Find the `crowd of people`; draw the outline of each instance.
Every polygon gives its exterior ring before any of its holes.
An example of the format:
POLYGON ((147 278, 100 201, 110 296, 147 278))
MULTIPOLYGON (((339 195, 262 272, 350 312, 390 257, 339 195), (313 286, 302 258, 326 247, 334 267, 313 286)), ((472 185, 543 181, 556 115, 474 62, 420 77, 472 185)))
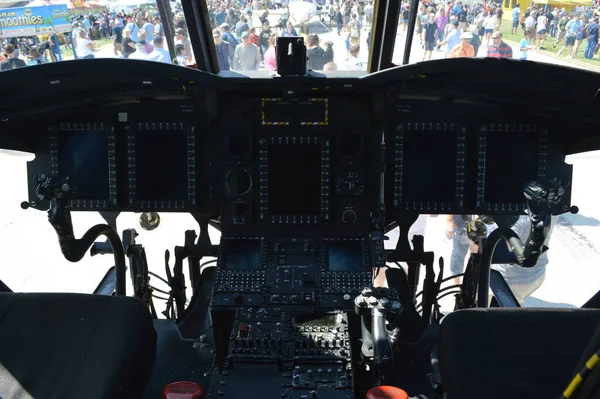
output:
MULTIPOLYGON (((275 45, 278 36, 305 36, 308 60, 307 69, 318 70, 365 70, 374 13, 373 0, 343 0, 327 1, 318 14, 324 29, 312 33, 307 24, 295 22, 287 1, 253 0, 212 0, 206 3, 220 70, 276 70, 275 45)), ((459 0, 435 3, 425 0, 418 4, 415 37, 423 51, 423 60, 431 59, 434 53, 441 52, 446 58, 474 57, 478 56, 527 59, 530 50, 554 48, 559 56, 564 55, 574 59, 585 42, 584 57, 590 59, 597 57, 600 8, 589 7, 572 11, 546 6, 533 6, 523 9, 516 3, 509 16, 505 16, 502 7, 493 0, 465 4, 459 0), (507 43, 500 27, 509 23, 511 35, 520 35, 517 45, 507 43)), ((156 7, 148 6, 141 9, 117 12, 103 11, 72 16, 72 31, 63 35, 51 34, 42 42, 39 37, 4 39, 0 70, 63 60, 69 58, 85 59, 108 56, 172 63, 192 67, 196 65, 184 15, 181 8, 173 10, 174 19, 168 23, 173 27, 174 52, 170 54, 163 23, 156 7), (112 43, 112 51, 107 50, 107 41, 112 43), (72 52, 67 58, 64 54, 65 50, 72 52)), ((411 11, 409 1, 404 0, 400 11, 398 31, 402 34, 406 32, 411 11)))
MULTIPOLYGON (((329 8, 329 14, 321 17, 322 23, 327 17, 330 25, 335 26, 338 35, 344 35, 345 50, 340 41, 322 40, 317 33, 308 32, 308 25, 294 23, 287 2, 252 1, 214 0, 208 2, 208 14, 213 30, 213 36, 220 70, 249 70, 258 69, 275 70, 275 44, 278 36, 304 36, 307 44, 308 70, 366 70, 366 57, 370 43, 370 28, 374 9, 373 1, 363 1, 345 0, 329 8), (344 55, 342 65, 333 61, 335 53, 344 55)), ((174 59, 169 56, 164 27, 156 7, 150 6, 132 11, 111 12, 107 11, 72 16, 72 31, 62 35, 53 34, 43 41, 38 37, 30 38, 33 42, 25 55, 19 53, 23 47, 17 38, 6 39, 0 60, 12 59, 1 66, 2 71, 23 66, 69 59, 85 59, 96 58, 101 51, 101 57, 113 57, 151 60, 189 66, 196 66, 183 11, 174 9, 174 59), (112 42, 112 52, 107 50, 107 41, 112 42)))
POLYGON ((71 17, 72 30, 61 37, 57 34, 50 35, 44 42, 38 36, 27 39, 28 45, 23 47, 23 39, 8 38, 3 45, 3 55, 0 54, 0 71, 31 65, 62 61, 66 59, 64 52, 70 50, 73 59, 93 59, 100 50, 99 44, 111 43, 113 57, 147 60, 166 63, 175 63, 187 66, 195 66, 192 48, 182 11, 175 12, 173 24, 175 31, 174 43, 176 57, 172 59, 167 44, 164 28, 157 10, 153 6, 133 12, 111 12, 105 11, 95 14, 77 15, 71 17), (25 48, 27 54, 19 54, 25 48))
POLYGON ((320 19, 323 24, 328 17, 329 26, 335 26, 338 36, 344 35, 345 50, 332 40, 324 40, 316 33, 310 32, 307 24, 292 24, 294 19, 289 10, 289 5, 284 2, 270 4, 260 1, 241 4, 230 1, 215 0, 208 4, 208 13, 213 29, 213 34, 220 70, 254 70, 261 69, 276 70, 275 48, 277 37, 306 36, 307 58, 307 70, 366 70, 366 63, 358 58, 367 52, 370 44, 370 29, 374 7, 372 1, 359 1, 345 0, 329 7, 329 11, 320 19), (333 60, 336 53, 345 53, 343 65, 338 66, 333 60), (275 16, 273 14, 274 9, 281 9, 275 16))
MULTIPOLYGON (((509 18, 505 18, 501 5, 491 0, 486 3, 475 3, 465 4, 461 1, 456 1, 445 4, 435 4, 424 1, 418 6, 416 22, 416 35, 424 51, 423 60, 432 58, 432 51, 442 51, 444 46, 447 58, 472 57, 478 56, 480 47, 486 49, 483 55, 489 57, 527 59, 529 50, 536 49, 547 50, 546 43, 552 41, 552 48, 560 47, 556 55, 561 56, 565 51, 569 58, 575 58, 582 44, 586 41, 584 57, 592 60, 599 50, 598 39, 600 8, 589 7, 568 12, 566 8, 550 7, 546 5, 529 7, 522 11, 520 4, 516 3, 509 18), (500 28, 503 23, 511 23, 510 34, 522 36, 518 42, 518 54, 513 54, 513 50, 504 40, 500 28)), ((410 14, 410 3, 406 0, 401 8, 400 23, 402 32, 406 31, 410 14)))

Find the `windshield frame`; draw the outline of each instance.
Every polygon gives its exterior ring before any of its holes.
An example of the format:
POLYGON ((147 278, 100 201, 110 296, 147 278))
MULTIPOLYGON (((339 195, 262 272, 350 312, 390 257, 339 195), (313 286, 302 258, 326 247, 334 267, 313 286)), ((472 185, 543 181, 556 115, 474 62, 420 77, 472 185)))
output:
MULTIPOLYGON (((208 5, 207 0, 182 0, 181 3, 186 21, 194 21, 193 25, 189 23, 187 25, 189 37, 195 57, 197 69, 211 73, 218 73, 219 71, 216 49, 212 39, 212 30, 208 13, 208 5)), ((157 0, 158 2, 169 0, 157 0)))
MULTIPOLYGON (((188 23, 189 36, 197 62, 197 69, 229 78, 234 77, 250 77, 254 75, 262 77, 272 77, 273 73, 248 74, 238 71, 221 71, 218 64, 216 47, 212 38, 212 29, 208 12, 208 0, 182 0, 181 2, 186 21, 194 21, 194 24, 188 23)), ((399 20, 400 0, 373 0, 373 21, 371 30, 373 41, 367 56, 367 72, 359 75, 364 76, 396 66, 392 62, 397 27, 399 20)), ((320 74, 324 71, 318 71, 319 75, 333 78, 338 77, 359 76, 355 73, 340 73, 336 71, 332 73, 320 74)), ((410 0, 414 2, 418 4, 418 0, 410 0)))
MULTIPOLYGON (((369 56, 369 60, 368 73, 373 73, 396 66, 392 63, 392 59, 395 45, 397 26, 398 28, 401 0, 377 0, 374 14, 373 31, 373 44, 369 56)), ((417 2, 420 0, 411 0, 411 3, 417 2)), ((411 19, 415 24, 416 17, 411 19)))

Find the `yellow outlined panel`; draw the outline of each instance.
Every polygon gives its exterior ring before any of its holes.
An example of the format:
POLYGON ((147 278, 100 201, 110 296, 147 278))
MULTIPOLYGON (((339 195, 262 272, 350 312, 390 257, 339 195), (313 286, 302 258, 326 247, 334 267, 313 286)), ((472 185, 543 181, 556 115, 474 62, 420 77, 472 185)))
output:
POLYGON ((312 126, 324 126, 328 125, 328 111, 329 106, 328 99, 317 97, 302 99, 285 99, 277 97, 261 98, 261 124, 264 126, 284 126, 289 125, 312 126))

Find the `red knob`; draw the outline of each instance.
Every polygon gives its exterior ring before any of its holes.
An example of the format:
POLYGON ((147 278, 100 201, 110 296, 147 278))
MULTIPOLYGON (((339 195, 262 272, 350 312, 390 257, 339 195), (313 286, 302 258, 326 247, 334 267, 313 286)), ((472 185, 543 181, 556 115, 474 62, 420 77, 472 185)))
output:
POLYGON ((172 383, 166 386, 163 391, 163 399, 204 399, 204 392, 201 386, 195 383, 186 381, 172 383))
POLYGON ((366 395, 366 399, 409 399, 408 394, 403 390, 399 388, 391 386, 379 386, 370 389, 366 395))

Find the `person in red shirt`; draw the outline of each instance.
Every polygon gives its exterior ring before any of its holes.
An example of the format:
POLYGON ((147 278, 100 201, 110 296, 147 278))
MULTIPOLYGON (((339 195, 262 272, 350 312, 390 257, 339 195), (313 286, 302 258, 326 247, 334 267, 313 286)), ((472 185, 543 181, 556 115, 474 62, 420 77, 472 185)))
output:
POLYGON ((487 57, 494 58, 506 58, 513 59, 513 54, 512 47, 504 42, 503 42, 502 38, 502 34, 498 31, 492 33, 491 37, 494 43, 488 49, 487 53, 487 57))
POLYGON ((255 33, 256 31, 254 27, 249 29, 249 38, 250 42, 260 48, 259 45, 259 36, 255 33))

